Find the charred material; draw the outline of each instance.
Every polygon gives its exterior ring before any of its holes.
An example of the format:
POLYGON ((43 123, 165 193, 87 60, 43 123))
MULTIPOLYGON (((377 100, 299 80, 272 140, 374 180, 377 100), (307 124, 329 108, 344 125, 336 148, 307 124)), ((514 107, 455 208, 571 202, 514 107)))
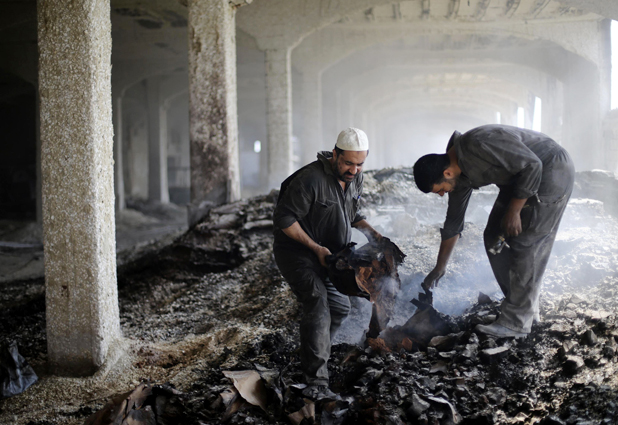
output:
POLYGON ((354 243, 350 243, 345 249, 327 259, 329 263, 329 278, 336 288, 343 294, 365 298, 372 302, 372 315, 369 326, 368 337, 375 338, 384 330, 393 314, 395 299, 401 287, 401 283, 397 268, 404 261, 405 255, 389 238, 383 237, 380 241, 367 243, 357 250, 354 243))
POLYGON ((145 381, 133 390, 115 397, 98 412, 92 415, 86 420, 85 425, 171 425, 186 422, 185 410, 182 406, 180 399, 182 395, 179 391, 168 385, 151 385, 145 381))
MULTIPOLYGON (((191 249, 191 238, 204 246, 224 235, 232 239, 242 254, 240 265, 221 271, 204 272, 170 253, 177 265, 160 256, 171 251, 158 249, 149 260, 119 271, 119 300, 123 333, 132 346, 123 360, 124 368, 99 378, 76 381, 50 377, 46 370, 44 280, 3 283, 0 300, 0 343, 16 339, 20 351, 41 379, 21 394, 0 401, 0 422, 20 425, 83 424, 89 416, 102 409, 113 394, 127 394, 145 378, 155 382, 171 382, 185 395, 174 395, 176 406, 184 412, 183 425, 324 423, 351 424, 607 424, 618 423, 618 268, 618 248, 605 242, 618 238, 618 225, 597 200, 573 199, 568 209, 547 271, 540 306, 541 320, 525 340, 486 338, 474 332, 475 325, 491 323, 499 313, 499 289, 492 280, 483 245, 483 226, 472 221, 453 256, 450 269, 433 292, 433 309, 418 313, 409 301, 422 289, 420 283, 433 266, 439 241, 438 223, 425 221, 430 214, 442 217, 446 205, 406 187, 408 173, 386 172, 381 183, 366 175, 367 188, 385 203, 389 191, 396 191, 395 199, 409 199, 409 203, 392 208, 401 220, 381 220, 382 227, 408 256, 399 268, 402 290, 387 334, 423 318, 435 329, 415 342, 408 336, 389 345, 383 338, 367 339, 367 346, 352 338, 334 345, 329 363, 330 387, 342 397, 339 401, 306 402, 302 396, 302 374, 298 352, 298 304, 273 262, 271 229, 266 219, 273 206, 271 197, 260 197, 227 206, 239 219, 226 230, 212 227, 227 210, 211 211, 203 220, 211 236, 191 234, 200 230, 192 229, 181 239, 191 249), (241 382, 228 372, 249 376, 249 386, 263 393, 258 398, 265 408, 247 401, 237 387, 241 382), (450 306, 464 303, 473 307, 443 314, 450 306), (403 221, 408 227, 403 231, 395 231, 403 221), (486 296, 478 294, 486 280, 486 296), (437 333, 431 319, 439 320, 437 333)), ((495 193, 481 193, 472 197, 469 212, 481 215, 495 193)), ((378 223, 370 214, 380 214, 382 206, 365 205, 370 221, 378 223)))

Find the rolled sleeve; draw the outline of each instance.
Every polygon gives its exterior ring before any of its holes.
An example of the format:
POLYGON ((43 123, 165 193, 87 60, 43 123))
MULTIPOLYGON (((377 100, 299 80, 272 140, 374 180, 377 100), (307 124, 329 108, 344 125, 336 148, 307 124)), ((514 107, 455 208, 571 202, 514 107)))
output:
POLYGON ((472 188, 468 187, 462 187, 449 193, 448 206, 446 218, 444 226, 440 231, 442 241, 449 239, 463 232, 465 215, 471 194, 472 194, 472 188))
POLYGON ((307 215, 312 204, 312 198, 309 194, 310 190, 302 184, 303 180, 298 177, 292 181, 282 197, 277 204, 273 216, 273 222, 274 226, 280 229, 286 229, 296 222, 300 220, 307 215))
POLYGON ((521 199, 526 199, 535 195, 538 191, 541 181, 542 172, 543 166, 541 161, 536 156, 534 159, 530 159, 530 162, 523 168, 520 171, 516 176, 516 181, 513 193, 513 197, 521 199))
POLYGON ((366 216, 363 215, 358 212, 357 212, 355 217, 354 218, 352 222, 352 224, 355 224, 363 220, 366 220, 366 216))

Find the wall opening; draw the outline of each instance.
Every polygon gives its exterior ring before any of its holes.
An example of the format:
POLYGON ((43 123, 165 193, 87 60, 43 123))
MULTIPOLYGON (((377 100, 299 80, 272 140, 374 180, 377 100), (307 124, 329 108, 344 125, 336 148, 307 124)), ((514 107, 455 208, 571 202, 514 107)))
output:
POLYGON ((12 75, 1 75, 0 80, 0 131, 4 142, 0 144, 0 219, 8 219, 31 220, 36 219, 37 176, 36 167, 36 92, 34 86, 12 75))
POLYGON ((611 105, 612 109, 618 108, 618 22, 612 20, 611 31, 610 29, 611 34, 612 58, 611 56, 612 66, 611 95, 611 105))
POLYGON ((539 97, 535 97, 534 105, 534 109, 532 125, 532 130, 541 132, 542 130, 542 102, 540 98, 539 97))
POLYGON ((525 112, 523 107, 518 107, 517 110, 517 126, 521 128, 525 128, 525 112))

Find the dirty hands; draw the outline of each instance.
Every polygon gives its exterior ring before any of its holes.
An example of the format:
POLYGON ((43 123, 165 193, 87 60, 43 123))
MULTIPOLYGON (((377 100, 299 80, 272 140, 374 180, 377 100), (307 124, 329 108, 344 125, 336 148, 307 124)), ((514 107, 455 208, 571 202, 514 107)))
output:
POLYGON ((522 231, 521 217, 519 213, 514 213, 509 210, 503 218, 502 223, 502 228, 504 229, 506 236, 511 236, 511 237, 519 235, 522 231))
POLYGON ((323 246, 319 245, 316 245, 318 246, 314 249, 314 253, 317 255, 321 265, 324 267, 327 267, 326 258, 327 256, 332 255, 331 251, 327 248, 323 246))
POLYGON ((427 290, 437 286, 440 279, 444 276, 445 272, 445 268, 437 266, 427 275, 422 284, 423 289, 427 290))
POLYGON ((502 223, 502 227, 505 232, 506 236, 512 236, 510 237, 518 236, 522 231, 521 217, 520 214, 523 207, 527 199, 512 198, 510 202, 506 213, 503 218, 502 223))

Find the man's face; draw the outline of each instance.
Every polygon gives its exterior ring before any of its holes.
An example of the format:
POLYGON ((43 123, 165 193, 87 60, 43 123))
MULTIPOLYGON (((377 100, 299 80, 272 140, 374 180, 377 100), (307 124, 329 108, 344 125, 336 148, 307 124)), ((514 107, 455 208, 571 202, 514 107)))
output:
POLYGON ((367 151, 343 151, 339 156, 333 149, 333 170, 339 180, 348 183, 352 181, 357 174, 361 172, 368 153, 367 151))
POLYGON ((434 184, 433 187, 432 192, 437 194, 443 197, 445 193, 449 193, 453 191, 457 185, 457 180, 458 179, 454 178, 452 179, 447 179, 444 181, 438 184, 434 184))

